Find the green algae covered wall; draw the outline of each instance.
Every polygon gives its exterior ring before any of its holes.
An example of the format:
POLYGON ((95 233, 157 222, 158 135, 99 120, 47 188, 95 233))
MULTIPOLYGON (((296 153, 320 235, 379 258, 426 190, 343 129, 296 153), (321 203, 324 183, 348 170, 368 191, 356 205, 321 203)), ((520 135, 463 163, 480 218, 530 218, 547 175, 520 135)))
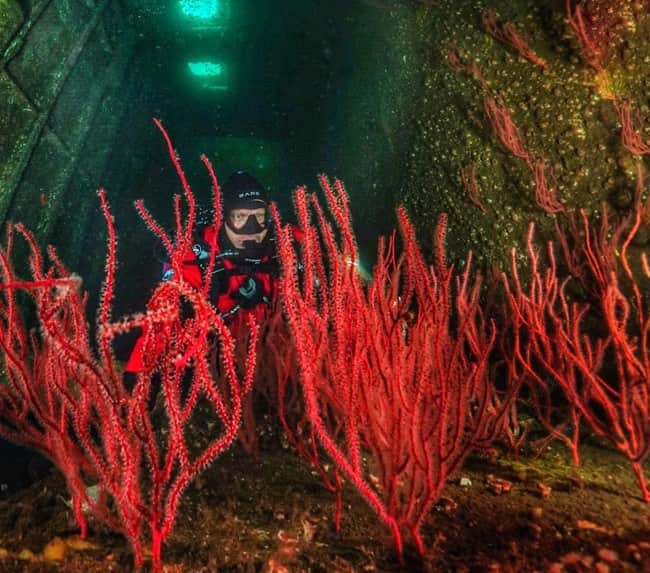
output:
POLYGON ((544 213, 534 200, 535 184, 526 162, 512 155, 496 137, 483 109, 486 95, 500 100, 509 110, 529 151, 544 160, 548 182, 568 212, 583 208, 590 212, 600 211, 602 202, 625 215, 630 207, 636 184, 636 164, 644 159, 634 156, 620 144, 621 125, 612 100, 616 98, 632 102, 641 136, 649 142, 650 24, 647 2, 594 0, 590 5, 598 5, 611 17, 604 65, 606 76, 586 63, 568 20, 565 1, 537 2, 523 0, 515 2, 442 0, 421 5, 417 17, 418 70, 422 87, 413 116, 413 139, 397 199, 407 205, 424 245, 430 242, 434 222, 440 212, 449 213, 450 229, 448 240, 451 257, 460 258, 471 248, 483 265, 504 261, 513 245, 522 246, 529 223, 536 220, 539 232, 552 238, 556 214, 544 213), (546 70, 522 57, 518 51, 488 34, 481 16, 491 7, 500 26, 510 22, 546 65, 546 70), (459 172, 474 163, 479 197, 487 212, 483 213, 469 198, 459 172), (484 85, 470 72, 451 68, 448 52, 455 47, 466 69, 474 64, 484 78, 484 85))
POLYGON ((121 33, 126 17, 119 0, 50 0, 32 1, 0 0, 0 212, 0 220, 21 222, 34 232, 40 243, 55 242, 66 262, 74 265, 89 225, 92 208, 96 201, 95 193, 101 182, 108 150, 116 133, 117 123, 124 103, 112 97, 119 89, 132 49, 129 35, 121 33))

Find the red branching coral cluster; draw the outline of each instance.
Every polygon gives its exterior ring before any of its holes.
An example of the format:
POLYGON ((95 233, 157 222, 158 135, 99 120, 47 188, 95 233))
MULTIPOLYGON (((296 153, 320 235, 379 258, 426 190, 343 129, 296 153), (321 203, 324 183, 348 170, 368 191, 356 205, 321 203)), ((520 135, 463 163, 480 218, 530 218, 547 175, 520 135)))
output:
MULTIPOLYGON (((46 267, 32 235, 20 226, 14 227, 29 244, 31 277, 20 281, 13 271, 14 226, 9 225, 6 246, 0 253, 0 336, 6 380, 0 386, 0 436, 34 448, 52 460, 66 478, 82 536, 86 533, 85 511, 127 537, 133 546, 137 566, 142 562, 144 540, 151 538, 154 566, 160 567, 163 541, 171 531, 182 494, 190 481, 232 443, 239 431, 243 397, 250 391, 255 365, 256 325, 250 324, 251 339, 248 353, 239 375, 234 354, 235 340, 205 294, 196 290, 179 278, 160 283, 150 298, 146 312, 114 322, 111 315, 116 263, 116 235, 104 192, 99 194, 108 229, 108 253, 104 289, 98 316, 95 352, 84 311, 85 297, 80 290, 80 280, 66 270, 51 247, 48 251, 52 266, 46 267), (145 364, 132 391, 124 389, 112 348, 114 336, 141 327, 146 335, 145 364), (197 452, 188 439, 192 416, 201 400, 210 406, 218 423, 204 448, 197 452), (28 331, 16 298, 19 291, 27 294, 36 312, 39 332, 28 331), (164 415, 154 419, 148 401, 158 391, 164 415), (210 365, 214 341, 219 342, 220 374, 210 365), (182 316, 181 305, 192 310, 190 319, 182 316), (98 487, 98 496, 90 495, 91 485, 98 487)), ((183 184, 189 209, 185 227, 181 222, 180 197, 176 196, 176 236, 173 242, 139 203, 140 212, 165 245, 172 264, 178 266, 192 236, 194 200, 166 134, 159 122, 183 184)), ((214 181, 215 200, 218 205, 218 186, 208 160, 204 160, 214 181)))
POLYGON ((446 263, 444 250, 445 218, 439 220, 435 266, 427 267, 417 246, 411 226, 403 210, 398 211, 403 248, 398 256, 395 236, 386 243, 381 241, 372 283, 364 285, 357 267, 359 263, 345 190, 337 179, 332 186, 325 177, 319 178, 334 225, 329 223, 317 198, 301 188, 295 194, 296 211, 305 234, 301 252, 302 268, 299 272, 289 236, 280 235, 280 251, 283 262, 282 295, 296 350, 307 417, 324 450, 342 474, 353 483, 392 531, 397 549, 401 555, 403 530, 409 531, 420 554, 426 552, 419 529, 449 478, 453 476, 471 450, 489 442, 499 434, 516 386, 501 396, 490 382, 488 365, 496 334, 495 325, 484 318, 479 302, 481 278, 472 271, 471 260, 461 274, 446 263))
MULTIPOLYGON (((643 180, 640 166, 633 216, 613 224, 604 211, 598 231, 583 212, 578 221, 564 213, 556 230, 563 263, 556 262, 556 250, 550 244, 545 263, 529 238, 530 278, 523 279, 513 257, 510 274, 500 277, 504 304, 489 316, 481 303, 482 275, 473 269, 471 253, 462 272, 447 262, 445 250, 446 217, 439 217, 433 265, 426 264, 405 211, 398 209, 399 233, 380 241, 373 279, 367 283, 363 280, 347 194, 341 182, 319 177, 326 207, 303 187, 296 191, 293 202, 304 237, 297 248, 273 207, 282 266, 281 293, 284 316, 277 314, 267 326, 268 350, 263 353, 267 373, 275 377, 279 416, 291 442, 337 496, 336 523, 340 525, 342 482, 352 483, 390 529, 400 557, 407 538, 422 556, 427 550, 421 527, 445 486, 473 449, 487 447, 497 439, 513 435, 517 400, 527 400, 550 435, 567 442, 577 463, 581 424, 607 438, 630 459, 646 502, 650 497, 641 465, 650 450, 650 310, 643 291, 650 275, 646 256, 635 265, 628 255, 630 245, 650 211, 650 200, 642 201, 643 180), (570 281, 581 283, 584 300, 573 300, 569 294, 570 281), (601 322, 597 334, 588 329, 587 319, 601 322), (505 372, 505 381, 495 380, 495 372, 505 372)), ((51 459, 66 478, 82 533, 86 533, 85 511, 126 536, 133 546, 137 565, 143 561, 143 546, 150 538, 155 567, 161 566, 162 544, 171 531, 183 491, 193 478, 235 440, 241 429, 242 414, 254 380, 258 326, 250 322, 248 346, 238 343, 207 298, 214 260, 210 260, 202 289, 195 289, 182 280, 181 264, 190 244, 194 223, 195 201, 169 138, 158 121, 183 187, 186 213, 179 195, 175 199, 176 235, 169 236, 139 201, 136 208, 166 248, 176 277, 157 286, 144 313, 116 321, 111 316, 118 241, 104 191, 99 196, 109 232, 105 286, 100 305, 94 346, 85 319, 80 280, 66 269, 51 247, 47 267, 31 234, 21 226, 9 226, 5 248, 0 250, 0 339, 7 382, 0 384, 0 435, 38 450, 51 459), (144 331, 144 367, 131 391, 123 386, 112 351, 114 337, 138 327, 144 331), (216 418, 216 431, 198 451, 188 439, 198 404, 206 405, 216 418), (30 276, 23 281, 15 274, 12 258, 17 231, 30 248, 30 276), (39 330, 29 332, 17 296, 26 293, 35 311, 39 330), (152 411, 148 402, 157 391, 159 406, 152 411), (89 486, 97 486, 99 495, 91 496, 89 486)), ((504 143, 534 166, 507 111, 493 103, 488 112, 504 143)), ((215 225, 219 225, 219 187, 209 162, 204 158, 214 188, 215 225)), ((253 422, 244 433, 249 444, 255 440, 253 422)))
MULTIPOLYGON (((531 267, 531 279, 526 287, 520 279, 513 251, 511 278, 503 274, 510 314, 504 354, 511 379, 525 382, 531 391, 530 400, 540 421, 552 436, 565 442, 571 448, 575 464, 579 462, 578 448, 581 423, 585 423, 596 433, 605 438, 630 459, 645 501, 650 500, 642 465, 650 450, 650 311, 642 293, 643 276, 632 272, 626 250, 640 228, 641 207, 638 202, 632 220, 624 220, 612 228, 604 208, 600 232, 595 231, 586 214, 581 210, 581 225, 572 224, 569 231, 558 228, 565 266, 574 274, 564 279, 559 269, 552 243, 548 247, 548 263, 543 264, 533 244, 532 226, 527 246, 531 267), (591 300, 575 302, 568 293, 569 284, 578 281, 591 300), (595 334, 589 327, 589 320, 601 323, 600 334, 595 334), (561 390, 565 402, 558 398, 556 389, 561 390), (557 414, 564 412, 563 421, 557 414)), ((642 174, 639 168, 639 191, 643 186, 642 174)))
POLYGON ((499 24, 495 11, 492 9, 487 9, 482 12, 481 18, 484 26, 490 35, 499 41, 514 48, 519 54, 527 60, 543 69, 547 69, 547 65, 545 61, 536 54, 529 45, 527 41, 518 31, 514 23, 510 22, 503 24, 499 24))
POLYGON ((485 113, 495 133, 503 145, 515 156, 525 161, 534 179, 536 204, 547 213, 559 213, 564 211, 564 206, 557 200, 554 187, 549 185, 546 173, 547 167, 544 158, 534 156, 526 147, 519 130, 507 107, 492 97, 486 96, 484 100, 485 113))
POLYGON ((626 25, 626 17, 633 18, 636 12, 641 12, 647 10, 647 0, 635 2, 628 0, 581 0, 573 6, 571 0, 566 0, 566 12, 569 23, 574 33, 581 54, 585 62, 598 71, 602 71, 608 64, 622 38, 626 25))

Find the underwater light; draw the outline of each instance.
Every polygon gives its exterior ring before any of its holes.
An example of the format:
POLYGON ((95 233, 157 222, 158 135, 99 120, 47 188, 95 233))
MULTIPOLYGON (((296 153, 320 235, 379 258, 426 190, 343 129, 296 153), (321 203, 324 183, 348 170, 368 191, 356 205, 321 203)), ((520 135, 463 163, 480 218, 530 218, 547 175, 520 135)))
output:
POLYGON ((206 90, 217 90, 221 91, 228 90, 228 70, 226 65, 221 62, 206 60, 199 60, 187 62, 187 68, 199 87, 206 90))
POLYGON ((203 62, 188 62, 188 67, 193 75, 204 78, 215 78, 223 75, 224 71, 224 64, 207 61, 203 62))
POLYGON ((182 12, 186 16, 203 20, 207 20, 215 18, 218 15, 220 7, 220 0, 179 0, 179 4, 182 12))

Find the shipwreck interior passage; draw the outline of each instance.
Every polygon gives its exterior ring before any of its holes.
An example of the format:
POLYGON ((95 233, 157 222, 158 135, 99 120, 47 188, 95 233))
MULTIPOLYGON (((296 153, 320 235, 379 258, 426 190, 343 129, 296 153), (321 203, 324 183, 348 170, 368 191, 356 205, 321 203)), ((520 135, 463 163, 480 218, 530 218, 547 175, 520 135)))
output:
POLYGON ((0 571, 88 573, 147 571, 419 571, 567 573, 650 570, 650 19, 650 0, 0 0, 0 571), (222 184, 227 224, 214 228, 210 175, 201 158, 208 158, 222 184), (196 199, 198 226, 188 225, 192 193, 182 193, 185 175, 196 199), (286 224, 274 228, 267 194, 286 224))
POLYGON ((83 277, 92 298, 97 294, 104 267, 105 235, 96 190, 104 187, 117 218, 120 270, 127 279, 119 281, 118 307, 131 312, 141 305, 160 271, 161 252, 132 205, 140 197, 162 222, 170 222, 174 194, 182 190, 153 117, 159 118, 169 131, 200 205, 210 204, 210 182, 199 158, 204 152, 223 179, 236 168, 252 172, 262 181, 283 210, 290 204, 291 190, 300 183, 315 187, 318 172, 344 178, 350 188, 376 200, 364 202, 362 238, 376 237, 378 222, 393 210, 378 194, 389 192, 387 166, 394 164, 403 135, 393 135, 389 146, 384 140, 386 130, 394 132, 400 107, 380 93, 382 80, 396 88, 397 74, 389 73, 391 55, 377 48, 396 32, 390 18, 371 3, 249 0, 12 0, 0 3, 0 220, 21 222, 34 231, 39 244, 55 244, 64 262, 83 277))
MULTIPOLYGON (((164 251, 136 213, 134 201, 141 198, 156 217, 171 229, 174 194, 183 192, 163 139, 152 120, 158 117, 169 132, 201 208, 211 203, 210 182, 199 155, 207 155, 221 180, 237 168, 249 171, 264 183, 286 217, 291 217, 291 192, 299 183, 317 188, 316 175, 322 172, 342 178, 364 198, 359 240, 367 239, 371 255, 379 227, 391 217, 390 176, 408 137, 397 129, 405 103, 393 102, 391 96, 409 76, 391 71, 392 59, 401 64, 402 53, 391 55, 385 44, 396 42, 399 28, 382 6, 344 0, 275 2, 268 0, 7 0, 0 2, 0 222, 20 222, 33 232, 40 245, 54 244, 64 264, 81 277, 88 295, 88 320, 93 324, 104 274, 106 254, 106 230, 97 195, 98 188, 105 188, 117 224, 119 264, 115 304, 116 316, 141 310, 160 276, 164 251)), ((31 481, 44 470, 40 458, 26 452, 24 458, 2 441, 14 463, 1 479, 4 494, 31 481)), ((414 13, 415 3, 399 7, 409 22, 414 13)), ((123 359, 132 342, 126 338, 117 352, 123 359)))

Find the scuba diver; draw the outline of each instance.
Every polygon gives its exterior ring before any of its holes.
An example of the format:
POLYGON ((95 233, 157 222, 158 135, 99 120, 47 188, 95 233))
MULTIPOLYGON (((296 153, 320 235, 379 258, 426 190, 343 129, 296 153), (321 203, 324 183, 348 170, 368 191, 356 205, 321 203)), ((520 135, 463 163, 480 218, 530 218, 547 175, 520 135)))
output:
MULTIPOLYGON (((258 322, 269 316, 278 296, 280 264, 278 258, 275 230, 269 212, 266 191, 258 180, 244 171, 237 171, 228 178, 221 188, 223 218, 220 228, 215 228, 213 224, 198 225, 194 231, 194 240, 191 253, 183 264, 183 275, 186 281, 197 289, 202 287, 202 277, 210 259, 210 246, 216 237, 216 253, 209 299, 229 326, 235 330, 246 321, 246 315, 252 313, 258 322)), ((125 367, 125 375, 134 375, 142 369, 142 348, 145 336, 141 336, 136 342, 125 367)), ((162 281, 172 279, 173 271, 168 262, 163 266, 162 281)), ((299 228, 291 225, 294 241, 299 242, 303 236, 299 228)))

